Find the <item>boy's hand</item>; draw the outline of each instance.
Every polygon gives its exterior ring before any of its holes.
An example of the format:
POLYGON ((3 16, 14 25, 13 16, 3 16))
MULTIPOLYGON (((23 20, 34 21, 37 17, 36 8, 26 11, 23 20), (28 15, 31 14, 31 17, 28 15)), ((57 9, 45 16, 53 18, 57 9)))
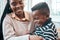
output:
POLYGON ((30 35, 30 40, 43 40, 43 38, 39 36, 35 35, 30 35))
POLYGON ((40 20, 34 20, 34 23, 39 23, 40 20))

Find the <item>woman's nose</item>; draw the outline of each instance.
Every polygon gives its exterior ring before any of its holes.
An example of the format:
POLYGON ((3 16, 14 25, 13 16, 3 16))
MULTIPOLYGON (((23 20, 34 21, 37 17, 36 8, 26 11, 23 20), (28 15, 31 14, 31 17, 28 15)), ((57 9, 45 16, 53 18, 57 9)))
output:
POLYGON ((16 7, 19 8, 20 6, 18 3, 16 7))
POLYGON ((16 10, 22 9, 24 7, 20 5, 17 5, 16 8, 16 10))

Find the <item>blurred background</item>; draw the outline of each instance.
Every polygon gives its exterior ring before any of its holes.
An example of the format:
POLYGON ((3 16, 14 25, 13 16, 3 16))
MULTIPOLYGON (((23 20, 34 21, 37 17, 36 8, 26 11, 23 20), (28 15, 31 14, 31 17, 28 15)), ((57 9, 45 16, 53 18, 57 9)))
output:
MULTIPOLYGON (((25 0, 25 9, 23 10, 28 11, 32 12, 31 11, 31 7, 40 2, 47 2, 50 9, 50 16, 52 19, 52 20, 55 24, 59 34, 59 38, 60 36, 60 0, 25 0)), ((0 0, 0 19, 1 19, 2 14, 4 10, 5 6, 7 2, 6 0, 0 0)))

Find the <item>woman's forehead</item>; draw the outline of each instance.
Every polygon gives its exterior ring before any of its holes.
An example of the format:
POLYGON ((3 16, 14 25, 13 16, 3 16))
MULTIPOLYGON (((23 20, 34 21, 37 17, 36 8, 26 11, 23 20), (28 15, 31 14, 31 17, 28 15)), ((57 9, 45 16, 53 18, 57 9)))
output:
POLYGON ((10 2, 15 2, 22 1, 24 0, 10 0, 10 2))

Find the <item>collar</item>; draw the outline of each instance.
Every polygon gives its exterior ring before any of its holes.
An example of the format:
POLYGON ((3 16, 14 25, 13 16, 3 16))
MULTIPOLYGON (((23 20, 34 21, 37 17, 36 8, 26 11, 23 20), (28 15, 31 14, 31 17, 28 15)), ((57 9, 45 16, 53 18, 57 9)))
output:
MULTIPOLYGON (((22 19, 23 20, 28 20, 29 21, 30 20, 29 15, 29 13, 28 12, 24 12, 25 16, 26 17, 22 19)), ((21 19, 20 19, 14 14, 16 13, 12 13, 12 18, 17 20, 20 21, 21 19)))
POLYGON ((47 24, 52 22, 50 17, 48 20, 47 18, 47 20, 42 26, 48 25, 47 24))

